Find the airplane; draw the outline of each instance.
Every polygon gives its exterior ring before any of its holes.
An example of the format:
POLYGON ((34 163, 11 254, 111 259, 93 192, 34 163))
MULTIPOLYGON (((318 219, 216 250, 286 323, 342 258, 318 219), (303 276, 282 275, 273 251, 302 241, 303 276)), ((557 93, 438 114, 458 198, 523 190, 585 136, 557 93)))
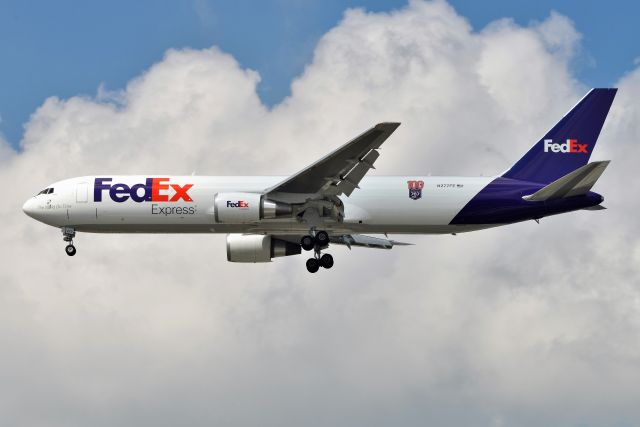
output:
POLYGON ((485 229, 580 210, 601 210, 604 197, 590 190, 608 165, 609 161, 588 162, 617 91, 613 88, 595 88, 590 91, 518 161, 504 173, 492 177, 418 176, 365 176, 379 158, 381 145, 401 124, 396 122, 379 123, 304 169, 288 177, 266 176, 116 176, 108 174, 78 177, 53 183, 26 201, 22 210, 36 220, 61 229, 67 255, 73 256, 77 253, 73 241, 77 232, 108 233, 226 233, 227 261, 243 263, 271 262, 273 258, 301 254, 303 250, 313 254, 305 263, 309 273, 316 273, 321 268, 329 269, 335 264, 332 255, 324 251, 331 245, 385 249, 406 244, 388 238, 386 234, 454 234, 485 229), (384 238, 367 234, 385 234, 384 238))

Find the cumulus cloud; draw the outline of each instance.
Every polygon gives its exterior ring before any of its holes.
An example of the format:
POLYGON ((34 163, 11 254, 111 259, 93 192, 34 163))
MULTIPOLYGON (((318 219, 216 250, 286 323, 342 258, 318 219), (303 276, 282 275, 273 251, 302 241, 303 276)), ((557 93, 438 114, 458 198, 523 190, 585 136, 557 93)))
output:
POLYGON ((15 155, 15 151, 11 147, 4 137, 0 133, 0 166, 1 166, 8 162, 15 155))
POLYGON ((250 266, 226 263, 222 236, 166 236, 78 235, 76 258, 65 257, 59 231, 34 222, 20 212, 22 201, 52 181, 72 176, 99 173, 291 174, 379 120, 398 120, 404 123, 383 148, 377 174, 495 174, 505 169, 584 94, 586 88, 572 76, 570 67, 581 37, 570 20, 554 12, 547 20, 524 27, 502 19, 477 32, 445 2, 412 1, 405 8, 387 13, 347 10, 342 21, 320 39, 312 61, 292 85, 292 95, 273 108, 264 107, 255 91, 260 76, 217 48, 173 50, 120 91, 100 90, 96 97, 50 98, 30 117, 21 148, 0 170, 7 201, 0 207, 5 245, 0 280, 0 334, 6 342, 0 372, 0 412, 11 424, 32 425, 391 425, 458 425, 625 424, 640 418, 637 404, 640 318, 638 222, 630 215, 639 184, 633 178, 640 134, 639 70, 620 79, 621 89, 594 157, 614 160, 596 188, 606 196, 607 212, 584 212, 465 235, 408 237, 418 245, 386 252, 334 249, 336 267, 313 277, 305 272, 301 256, 250 266))

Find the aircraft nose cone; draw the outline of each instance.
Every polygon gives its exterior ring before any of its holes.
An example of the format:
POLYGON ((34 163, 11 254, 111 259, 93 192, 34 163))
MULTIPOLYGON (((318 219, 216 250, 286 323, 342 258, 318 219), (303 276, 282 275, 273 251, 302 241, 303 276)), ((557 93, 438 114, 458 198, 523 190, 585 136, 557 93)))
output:
POLYGON ((29 216, 33 218, 35 217, 35 200, 32 198, 27 200, 24 204, 22 208, 24 213, 29 216))

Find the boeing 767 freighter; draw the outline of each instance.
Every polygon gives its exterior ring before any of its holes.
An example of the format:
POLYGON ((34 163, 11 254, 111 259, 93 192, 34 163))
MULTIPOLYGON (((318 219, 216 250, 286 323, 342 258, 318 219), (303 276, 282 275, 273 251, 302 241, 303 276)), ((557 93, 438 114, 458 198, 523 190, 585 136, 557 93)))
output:
POLYGON ((314 254, 306 262, 306 269, 313 274, 321 267, 329 269, 334 263, 332 255, 323 252, 332 244, 388 249, 403 243, 385 238, 368 236, 364 233, 435 234, 467 232, 579 210, 600 210, 603 196, 590 191, 609 163, 605 161, 588 162, 616 93, 616 89, 593 89, 512 167, 497 177, 365 176, 380 156, 380 147, 400 124, 391 122, 379 124, 297 173, 288 177, 247 176, 227 177, 205 176, 116 176, 107 174, 74 178, 51 184, 23 205, 25 214, 44 223, 61 229, 69 257, 77 254, 73 242, 76 232, 114 233, 227 233, 227 260, 233 262, 270 262, 272 258, 299 254, 304 250, 314 254))

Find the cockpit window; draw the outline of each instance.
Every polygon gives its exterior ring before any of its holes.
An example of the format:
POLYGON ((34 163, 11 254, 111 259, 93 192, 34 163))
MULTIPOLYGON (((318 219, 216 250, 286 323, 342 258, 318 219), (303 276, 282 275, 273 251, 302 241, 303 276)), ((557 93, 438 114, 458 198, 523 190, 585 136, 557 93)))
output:
POLYGON ((47 188, 39 192, 36 196, 38 195, 45 194, 49 194, 53 193, 54 188, 47 188))

